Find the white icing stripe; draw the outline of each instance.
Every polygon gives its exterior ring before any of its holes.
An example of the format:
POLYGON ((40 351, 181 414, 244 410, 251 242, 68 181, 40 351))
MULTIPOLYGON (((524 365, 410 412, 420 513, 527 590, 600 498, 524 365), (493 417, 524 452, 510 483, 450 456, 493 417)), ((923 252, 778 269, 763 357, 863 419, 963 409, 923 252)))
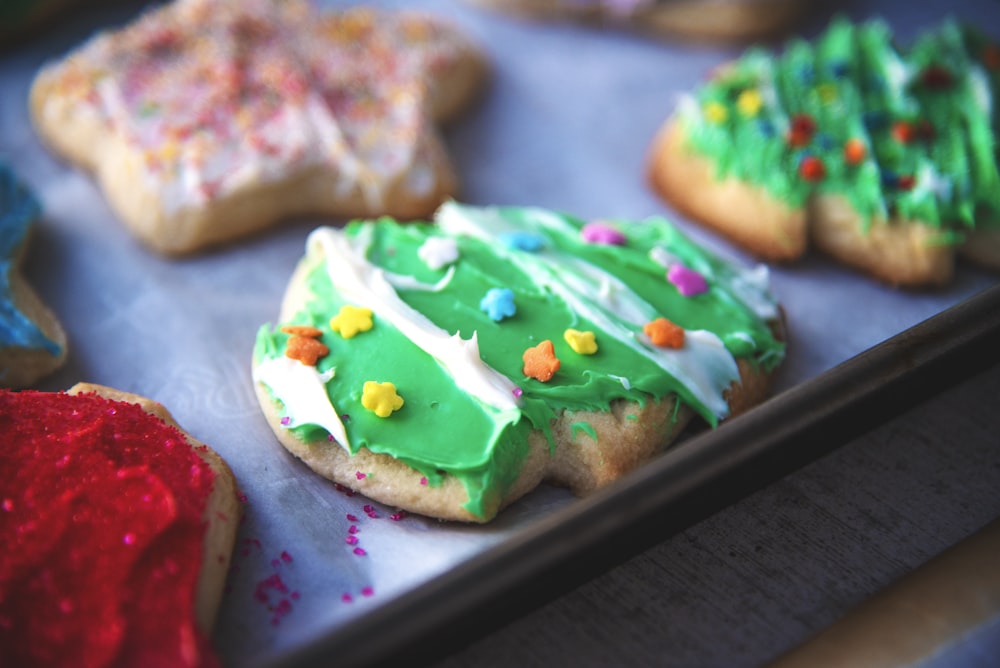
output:
POLYGON ((285 427, 291 428, 304 424, 317 425, 325 429, 350 453, 350 446, 344 425, 330 401, 324 386, 333 376, 333 371, 321 374, 313 367, 282 355, 264 360, 253 368, 253 381, 265 384, 284 405, 286 418, 285 427))
POLYGON ((370 242, 372 227, 365 227, 353 241, 340 230, 324 227, 313 231, 310 235, 307 244, 310 253, 320 251, 325 257, 328 275, 334 287, 345 300, 371 309, 380 318, 390 323, 416 345, 439 362, 451 376, 458 387, 484 404, 508 413, 506 420, 514 420, 518 403, 515 397, 516 386, 506 377, 486 365, 480 356, 476 334, 464 341, 458 334, 450 335, 403 301, 386 278, 384 271, 365 260, 365 250, 370 242))
MULTIPOLYGON (((618 279, 598 267, 564 254, 544 250, 537 253, 507 253, 495 235, 508 230, 510 226, 496 210, 470 209, 449 201, 440 209, 436 220, 441 228, 450 234, 471 236, 485 241, 531 277, 533 281, 552 290, 579 315, 589 320, 623 344, 657 365, 686 387, 692 396, 720 418, 728 415, 729 407, 722 393, 740 376, 735 360, 716 334, 706 331, 687 331, 684 348, 678 350, 656 347, 644 335, 636 336, 635 328, 640 328, 658 315, 655 309, 618 279)), ((546 227, 556 227, 547 217, 542 224, 546 227)))

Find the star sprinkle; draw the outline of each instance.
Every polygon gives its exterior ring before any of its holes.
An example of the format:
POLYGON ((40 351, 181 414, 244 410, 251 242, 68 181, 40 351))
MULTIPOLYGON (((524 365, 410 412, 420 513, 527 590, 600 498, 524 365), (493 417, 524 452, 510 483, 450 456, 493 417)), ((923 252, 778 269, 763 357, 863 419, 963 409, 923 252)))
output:
POLYGON ((326 356, 329 352, 329 348, 318 340, 322 333, 318 328, 302 325, 286 325, 281 327, 281 331, 290 335, 285 352, 286 356, 299 361, 309 366, 315 366, 319 358, 326 356))
POLYGON ((682 348, 684 344, 684 329, 666 318, 660 317, 644 325, 643 331, 654 345, 660 347, 676 349, 682 348))
POLYGON ((339 333, 345 339, 350 339, 359 333, 371 330, 373 326, 373 311, 367 308, 348 305, 343 305, 337 315, 332 317, 330 321, 330 326, 332 330, 339 333))
POLYGON ((600 245, 614 245, 618 246, 626 244, 627 239, 623 233, 609 224, 596 221, 586 224, 581 231, 581 237, 588 243, 600 245))
POLYGON ((526 349, 522 356, 524 364, 523 369, 525 376, 544 382, 549 382, 560 367, 562 362, 555 356, 554 346, 551 340, 544 340, 536 346, 526 349))
POLYGON ((540 236, 531 232, 517 231, 505 233, 498 235, 500 239, 508 248, 528 252, 536 252, 540 250, 544 247, 544 239, 540 236))
POLYGON ((431 270, 438 270, 455 262, 459 256, 457 241, 453 238, 443 237, 428 237, 418 250, 418 256, 431 270))
POLYGON ((463 111, 485 79, 482 54, 451 23, 415 12, 366 8, 318 9, 308 0, 242 0, 238 2, 183 0, 149 10, 129 25, 94 39, 39 73, 33 92, 41 132, 54 148, 78 159, 87 171, 116 174, 123 155, 136 173, 123 187, 139 187, 142 207, 131 206, 107 191, 121 218, 139 238, 163 253, 184 253, 249 234, 303 212, 339 216, 415 218, 428 215, 456 189, 455 175, 434 125, 463 111), (191 215, 191 210, 212 212, 221 200, 250 201, 265 187, 288 186, 276 207, 237 207, 245 213, 217 224, 213 215, 191 215), (76 116, 96 119, 93 146, 102 147, 108 138, 121 138, 120 150, 78 150, 76 116), (298 187, 296 183, 324 183, 326 187, 298 187))
POLYGON ((709 288, 706 280, 702 274, 681 264, 672 264, 668 270, 667 275, 667 280, 675 286, 680 294, 686 297, 691 297, 706 292, 709 288))
POLYGON ((571 328, 564 330, 564 339, 573 351, 582 355, 592 355, 596 353, 598 349, 596 341, 595 333, 591 331, 581 331, 571 328))
POLYGON ((404 399, 398 395, 395 385, 389 382, 366 381, 363 386, 362 403, 363 407, 373 412, 380 418, 387 418, 395 411, 401 409, 404 404, 404 399))
POLYGON ((498 322, 508 317, 512 317, 516 312, 516 306, 514 302, 514 292, 507 288, 491 288, 481 300, 479 305, 481 310, 487 313, 491 319, 498 322))

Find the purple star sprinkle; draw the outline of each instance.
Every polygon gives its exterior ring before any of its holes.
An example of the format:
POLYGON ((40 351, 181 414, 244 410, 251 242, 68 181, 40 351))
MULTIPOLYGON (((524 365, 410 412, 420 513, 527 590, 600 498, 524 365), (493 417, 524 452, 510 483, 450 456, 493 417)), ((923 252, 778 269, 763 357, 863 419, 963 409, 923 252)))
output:
POLYGON ((679 264, 675 264, 670 267, 667 273, 667 278, 672 284, 676 286, 681 295, 688 297, 703 293, 707 291, 708 287, 707 283, 703 275, 696 271, 679 264))
POLYGON ((610 225, 600 222, 592 222, 587 224, 582 228, 581 233, 582 239, 588 243, 602 245, 614 245, 618 246, 626 244, 626 238, 624 234, 610 225))

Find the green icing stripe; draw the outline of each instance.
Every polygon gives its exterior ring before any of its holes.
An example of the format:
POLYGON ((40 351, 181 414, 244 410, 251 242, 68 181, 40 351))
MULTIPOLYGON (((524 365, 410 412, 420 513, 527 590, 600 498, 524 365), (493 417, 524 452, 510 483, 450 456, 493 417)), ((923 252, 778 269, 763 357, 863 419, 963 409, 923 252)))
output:
POLYGON ((1000 86, 1000 49, 981 32, 947 21, 935 32, 923 34, 907 52, 895 46, 890 29, 880 20, 857 25, 838 17, 813 43, 792 39, 778 55, 753 47, 681 106, 679 114, 693 148, 714 160, 720 177, 730 176, 758 185, 798 208, 815 192, 836 193, 846 196, 868 225, 873 219, 903 218, 922 221, 942 227, 941 242, 960 242, 962 229, 1000 221, 1000 174, 997 169, 998 93, 1000 86), (866 149, 860 162, 845 157, 847 142, 860 142, 866 149), (803 121, 812 128, 801 133, 803 121))
MULTIPOLYGON (((485 500, 502 491, 515 479, 526 454, 528 433, 537 428, 548 434, 550 422, 564 410, 603 410, 617 397, 640 402, 676 394, 713 425, 726 411, 712 409, 735 376, 734 355, 744 357, 769 370, 783 358, 784 345, 774 339, 766 321, 777 313, 763 275, 738 271, 694 245, 663 219, 609 222, 626 236, 623 247, 586 243, 582 238, 584 221, 538 209, 466 207, 450 202, 439 213, 439 224, 398 224, 388 219, 350 224, 342 231, 323 228, 314 232, 307 249, 309 300, 290 322, 318 327, 331 353, 320 359, 315 372, 333 374, 325 386, 328 399, 342 417, 351 451, 362 447, 392 455, 419 470, 434 484, 444 472, 459 477, 470 495, 469 510, 481 513, 485 500), (334 288, 319 239, 331 235, 356 251, 366 271, 394 286, 394 295, 431 327, 465 341, 476 339, 482 362, 516 386, 518 418, 459 390, 444 364, 422 350, 396 327, 382 304, 354 303, 334 288), (564 290, 585 274, 598 281, 592 288, 611 290, 615 302, 642 304, 643 317, 662 315, 687 329, 688 350, 668 353, 679 357, 699 349, 727 361, 711 380, 713 397, 703 400, 707 390, 690 387, 692 378, 669 374, 651 360, 641 336, 642 325, 600 305, 602 297, 588 294, 566 301, 564 290), (361 388, 366 381, 393 382, 406 403, 388 418, 380 418, 361 406, 361 388), (562 366, 547 384, 523 376, 522 352, 548 338, 562 366), (374 327, 347 340, 330 330, 329 321, 345 304, 374 310, 374 327), (708 281, 708 292, 685 298, 666 280, 665 257, 700 272, 708 281), (480 299, 495 286, 512 290, 517 311, 513 316, 497 322, 480 308, 480 299), (458 259, 444 267, 432 268, 421 257, 420 249, 431 239, 454 239, 458 259), (575 354, 562 337, 567 328, 595 332, 599 349, 595 355, 575 354), (542 243, 533 252, 506 247, 504 231, 528 234, 542 243), (621 341, 599 325, 611 321, 629 334, 621 341)), ((259 331, 254 364, 259 369, 284 354, 289 336, 267 325, 259 331)), ((327 437, 324 429, 309 425, 307 416, 295 414, 295 400, 277 395, 298 435, 309 442, 327 437)))

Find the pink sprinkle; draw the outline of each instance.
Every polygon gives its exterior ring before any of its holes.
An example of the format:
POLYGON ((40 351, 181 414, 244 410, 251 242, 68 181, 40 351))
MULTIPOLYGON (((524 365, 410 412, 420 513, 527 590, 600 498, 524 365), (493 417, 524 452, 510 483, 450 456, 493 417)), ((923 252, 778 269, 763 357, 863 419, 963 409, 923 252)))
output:
POLYGON ((373 587, 369 586, 366 586, 361 590, 361 594, 366 597, 370 597, 374 595, 374 591, 373 587))
POLYGON ((280 555, 281 560, 287 563, 291 562, 292 558, 290 554, 286 551, 282 551, 280 555))
POLYGON ((356 472, 356 476, 357 480, 362 480, 366 478, 368 476, 364 473, 360 471, 356 472))
POLYGON ((359 521, 357 516, 356 516, 352 514, 346 514, 346 519, 351 522, 355 522, 359 521))
POLYGON ((350 603, 353 602, 353 598, 351 594, 345 592, 341 597, 342 602, 346 603, 350 603))
POLYGON ((582 239, 588 243, 603 245, 624 245, 626 242, 626 237, 620 231, 609 225, 601 222, 592 222, 587 224, 582 228, 581 233, 582 239))
POLYGON ((365 550, 363 548, 359 547, 355 547, 353 551, 354 554, 359 556, 363 556, 367 554, 365 550))
POLYGON ((512 391, 512 393, 514 397, 519 399, 523 394, 523 389, 519 387, 515 387, 512 391))
POLYGON ((375 511, 375 510, 374 506, 370 504, 367 504, 363 506, 363 510, 364 512, 369 514, 375 511))
POLYGON ((350 545, 356 545, 359 541, 359 539, 354 535, 348 535, 350 536, 346 537, 345 542, 350 545))
POLYGON ((424 486, 428 485, 428 479, 425 477, 421 477, 420 481, 420 485, 424 486))
POLYGON ((398 512, 394 513, 389 516, 391 520, 395 521, 399 521, 405 519, 408 515, 407 511, 403 510, 399 510, 398 512))
POLYGON ((670 282, 676 286, 681 295, 688 297, 706 292, 708 288, 707 283, 703 275, 696 271, 679 264, 674 264, 669 269, 667 273, 667 277, 670 282))
POLYGON ((285 416, 280 419, 280 423, 285 426, 287 426, 291 421, 289 417, 285 416))
POLYGON ((355 534, 359 532, 359 528, 355 525, 351 525, 347 531, 351 534, 355 534))
POLYGON ((131 545, 135 544, 136 540, 136 534, 130 532, 123 535, 123 542, 127 545, 131 545))

